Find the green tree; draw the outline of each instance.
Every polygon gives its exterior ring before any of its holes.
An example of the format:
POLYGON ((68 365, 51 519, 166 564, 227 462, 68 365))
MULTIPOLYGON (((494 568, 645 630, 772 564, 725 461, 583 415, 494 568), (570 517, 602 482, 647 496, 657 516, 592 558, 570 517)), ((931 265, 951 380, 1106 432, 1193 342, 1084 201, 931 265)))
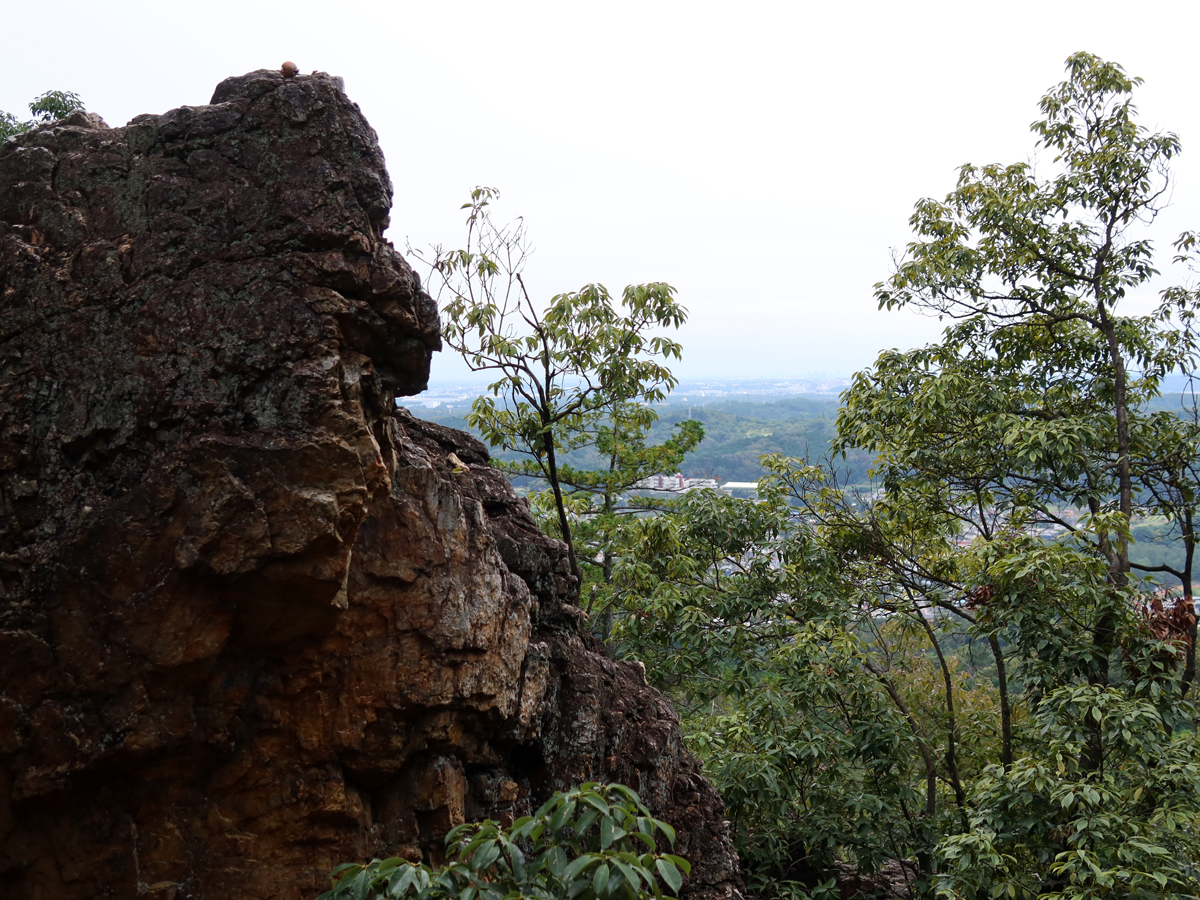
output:
POLYGON ((19 121, 13 114, 0 110, 0 140, 18 134, 23 133, 39 125, 60 120, 76 110, 84 108, 79 96, 72 92, 50 91, 35 98, 28 106, 33 118, 24 122, 19 121))
MULTIPOLYGON (((842 418, 843 446, 862 446, 884 454, 879 469, 889 483, 899 483, 910 466, 889 452, 898 437, 906 453, 918 445, 926 453, 952 452, 942 467, 968 471, 980 488, 974 494, 1000 508, 1022 507, 1067 528, 1051 509, 1062 502, 1084 506, 1092 516, 1115 511, 1112 530, 1098 535, 1115 592, 1129 578, 1128 531, 1137 493, 1136 456, 1155 453, 1143 421, 1135 421, 1139 405, 1157 394, 1162 376, 1194 365, 1196 345, 1189 327, 1198 301, 1194 290, 1167 290, 1158 308, 1145 317, 1120 314, 1121 300, 1155 276, 1152 243, 1130 231, 1158 213, 1169 184, 1168 163, 1180 148, 1175 134, 1150 132, 1136 124, 1131 92, 1141 79, 1129 78, 1119 66, 1080 52, 1067 61, 1069 78, 1041 100, 1044 117, 1032 126, 1042 148, 1054 154, 1054 173, 1041 179, 1029 164, 962 166, 957 188, 943 201, 921 200, 910 222, 919 239, 910 244, 893 277, 875 289, 880 308, 916 307, 955 320, 940 344, 907 354, 891 354, 855 380, 842 418), (915 418, 882 408, 901 398, 921 400, 926 392, 952 414, 968 411, 974 421, 938 422, 922 438, 915 434, 915 418), (1000 388, 967 410, 959 400, 983 383, 1000 388), (987 453, 1003 462, 988 469, 987 453)), ((1100 622, 1096 678, 1105 679, 1105 624, 1100 622)))
POLYGON ((704 491, 683 499, 675 515, 627 522, 614 584, 628 613, 616 623, 619 646, 645 661, 649 675, 677 700, 688 737, 726 801, 747 875, 759 894, 820 893, 841 865, 862 876, 898 865, 911 891, 920 896, 985 897, 984 886, 1012 886, 1015 896, 1173 896, 1200 873, 1200 748, 1195 744, 1195 703, 1179 699, 1180 636, 1156 634, 1131 586, 1114 612, 1106 562, 1091 531, 1046 541, 1017 517, 963 547, 963 530, 948 511, 885 493, 868 503, 843 491, 824 469, 777 457, 755 504, 704 491), (1118 672, 1107 687, 1090 682, 1095 642, 1092 624, 1102 613, 1111 617, 1119 646, 1118 672), (954 648, 976 641, 996 653, 996 679, 971 679, 954 648))
POLYGON ((657 851, 658 839, 674 844, 674 830, 667 824, 652 817, 635 792, 623 785, 587 784, 566 792, 558 792, 532 816, 519 817, 507 830, 491 821, 457 826, 446 835, 446 864, 433 867, 395 857, 363 864, 344 864, 333 870, 334 887, 320 896, 320 900, 364 900, 387 897, 391 900, 594 900, 639 900, 676 896, 691 866, 684 858, 657 851))
POLYGON ((878 505, 861 504, 829 478, 828 470, 779 457, 766 461, 774 475, 761 480, 757 503, 700 491, 681 500, 674 516, 627 522, 614 583, 615 598, 628 612, 616 624, 619 647, 643 660, 651 676, 677 700, 686 731, 726 801, 747 875, 756 893, 780 896, 787 887, 822 892, 841 863, 867 875, 897 861, 911 889, 932 889, 937 842, 965 825, 967 780, 1000 751, 995 725, 996 692, 991 684, 963 685, 944 643, 955 624, 935 617, 943 593, 917 567, 934 565, 949 543, 926 523, 881 517, 878 505))
POLYGON ((663 361, 680 356, 680 344, 652 331, 680 327, 686 319, 686 311, 675 299, 675 289, 663 282, 627 286, 616 303, 603 285, 593 284, 552 297, 548 305, 540 308, 527 293, 522 274, 530 250, 522 221, 498 227, 489 216, 489 203, 499 195, 493 188, 477 188, 463 208, 469 210, 467 247, 450 252, 437 247, 428 263, 441 295, 451 298, 443 306, 443 335, 448 345, 462 354, 472 371, 493 371, 500 377, 490 386, 491 395, 476 399, 468 420, 492 446, 528 454, 535 470, 550 485, 560 530, 576 580, 582 580, 559 468, 559 455, 591 440, 605 422, 632 405, 659 402, 677 382, 663 361))
MULTIPOLYGON (((612 583, 614 559, 614 541, 619 523, 628 516, 667 512, 672 501, 636 492, 638 483, 651 476, 678 470, 686 457, 704 438, 703 426, 693 419, 678 423, 673 434, 658 444, 647 445, 647 432, 659 419, 654 409, 644 404, 623 403, 612 408, 605 419, 596 422, 591 435, 575 437, 595 449, 601 463, 598 468, 559 464, 559 479, 564 502, 574 520, 574 540, 584 551, 580 555, 584 576, 605 585, 612 583)), ((543 477, 543 468, 535 461, 524 461, 514 464, 498 464, 511 475, 543 477)), ((543 513, 557 512, 552 490, 536 493, 533 507, 543 513)), ((607 603, 602 610, 601 637, 607 642, 612 628, 613 607, 607 603)), ((541 525, 550 533, 558 532, 558 520, 542 514, 541 525)), ((592 614, 596 597, 595 584, 587 611, 592 614)))
MULTIPOLYGON (((962 167, 957 188, 942 202, 921 200, 911 220, 917 235, 891 279, 876 289, 880 308, 917 307, 955 320, 939 345, 882 356, 874 368, 856 376, 839 422, 843 447, 862 447, 880 455, 877 469, 889 490, 955 513, 986 538, 1012 516, 1030 527, 1049 525, 1090 533, 1107 566, 1108 600, 1096 606, 1091 623, 1086 677, 1096 686, 1109 684, 1111 658, 1118 645, 1117 619, 1128 600, 1130 531, 1135 510, 1165 512, 1186 523, 1191 516, 1178 505, 1194 493, 1180 479, 1196 457, 1195 430, 1182 435, 1178 419, 1144 412, 1166 373, 1191 370, 1197 356, 1192 324, 1198 299, 1194 289, 1168 288, 1150 315, 1124 315, 1119 308, 1127 293, 1155 277, 1152 243, 1131 230, 1157 213, 1169 183, 1168 163, 1180 148, 1174 134, 1151 134, 1136 124, 1131 94, 1138 81, 1113 64, 1081 52, 1067 60, 1068 79, 1041 100, 1043 118, 1033 125, 1040 147, 1054 154, 1052 173, 1043 179, 1026 164, 962 167), (1080 521, 1066 514, 1077 508, 1087 513, 1080 521)), ((1190 590, 1178 603, 1177 620, 1195 629, 1190 590)), ((1193 675, 1194 663, 1180 674, 1183 692, 1193 675)), ((1185 233, 1176 246, 1188 250, 1196 239, 1185 233)))
MULTIPOLYGON (((1195 618, 1190 590, 1171 608, 1138 579, 1128 551, 1134 515, 1151 512, 1171 517, 1189 543, 1196 486, 1195 418, 1148 409, 1167 373, 1193 370, 1196 290, 1169 287, 1149 314, 1128 315, 1121 302, 1155 275, 1152 245, 1132 230, 1159 209, 1178 141, 1137 126, 1130 95, 1137 83, 1114 64, 1080 53, 1067 60, 1068 79, 1044 96, 1034 132, 1053 158, 1045 175, 1024 164, 962 167, 957 187, 944 201, 921 200, 911 220, 917 236, 877 294, 881 308, 916 307, 950 320, 939 344, 882 355, 844 394, 835 449, 875 453, 877 490, 861 498, 838 483, 828 468, 777 456, 756 505, 689 497, 676 519, 630 522, 613 588, 629 610, 618 635, 660 683, 682 701, 689 734, 729 798, 750 871, 764 891, 812 866, 800 881, 811 892, 839 862, 867 872, 898 863, 917 895, 955 897, 1185 897, 1200 879, 1200 750, 1196 742, 1197 707, 1186 689, 1194 675, 1195 618), (964 648, 977 643, 992 656, 988 680, 965 678, 964 648)), ((1189 233, 1175 245, 1185 259, 1197 242, 1189 233)))

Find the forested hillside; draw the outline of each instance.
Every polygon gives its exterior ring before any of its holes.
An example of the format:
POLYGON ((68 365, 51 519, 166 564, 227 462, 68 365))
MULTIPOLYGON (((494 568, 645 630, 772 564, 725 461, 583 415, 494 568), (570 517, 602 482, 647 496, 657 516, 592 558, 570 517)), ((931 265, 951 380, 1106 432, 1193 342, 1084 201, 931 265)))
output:
MULTIPOLYGON (((689 477, 711 477, 726 481, 755 481, 766 472, 760 461, 763 456, 773 454, 797 457, 826 455, 834 436, 838 404, 837 399, 795 397, 766 402, 716 401, 706 405, 666 403, 658 408, 659 420, 649 429, 649 443, 665 441, 679 423, 690 417, 703 425, 705 438, 687 457, 679 470, 689 477)), ((871 454, 853 448, 834 462, 851 484, 866 483, 871 454)), ((465 415, 417 409, 419 417, 447 426, 470 430, 465 415)), ((584 447, 569 453, 565 458, 574 465, 584 468, 597 468, 603 463, 594 447, 584 447)), ((520 455, 511 451, 496 451, 497 459, 516 459, 520 455)))

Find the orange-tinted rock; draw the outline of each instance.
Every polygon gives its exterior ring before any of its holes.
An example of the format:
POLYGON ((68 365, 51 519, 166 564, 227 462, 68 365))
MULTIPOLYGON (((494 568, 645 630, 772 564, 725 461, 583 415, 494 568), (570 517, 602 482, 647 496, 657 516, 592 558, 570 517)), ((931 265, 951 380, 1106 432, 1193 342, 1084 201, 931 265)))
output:
POLYGON ((558 790, 585 780, 621 780, 679 829, 679 850, 697 862, 691 897, 726 897, 740 885, 719 800, 682 747, 675 714, 632 665, 609 661, 581 625, 561 545, 539 534, 527 509, 472 437, 417 420, 393 402, 423 389, 438 338, 437 310, 404 260, 382 238, 392 192, 373 132, 333 78, 262 71, 221 83, 211 105, 142 117, 117 130, 84 113, 0 145, 0 897, 105 898, 309 898, 325 888, 333 864, 391 853, 435 859, 445 830, 462 820, 519 815, 558 790), (470 466, 456 475, 450 452, 470 466))

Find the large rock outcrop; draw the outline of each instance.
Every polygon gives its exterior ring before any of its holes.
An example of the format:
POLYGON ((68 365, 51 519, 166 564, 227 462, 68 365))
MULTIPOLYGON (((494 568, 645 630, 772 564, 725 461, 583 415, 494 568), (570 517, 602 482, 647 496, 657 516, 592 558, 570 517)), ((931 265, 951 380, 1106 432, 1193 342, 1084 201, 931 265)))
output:
POLYGON ((607 660, 567 600, 571 587, 561 545, 538 533, 526 507, 470 436, 422 422, 395 406, 395 397, 421 391, 439 338, 437 310, 404 260, 382 238, 392 194, 375 135, 334 78, 259 72, 222 82, 209 105, 138 118, 118 129, 82 112, 0 146, 0 896, 17 898, 303 898, 324 890, 333 863, 383 854, 432 857, 452 822, 525 812, 557 789, 591 778, 629 783, 679 831, 679 850, 697 864, 686 891, 694 899, 731 896, 739 883, 719 799, 682 747, 675 714, 633 665, 607 660))

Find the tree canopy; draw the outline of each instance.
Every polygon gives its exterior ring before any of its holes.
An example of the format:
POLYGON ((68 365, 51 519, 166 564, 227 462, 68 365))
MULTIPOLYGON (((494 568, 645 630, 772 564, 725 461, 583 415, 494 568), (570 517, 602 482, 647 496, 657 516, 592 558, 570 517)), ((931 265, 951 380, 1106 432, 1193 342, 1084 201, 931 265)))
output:
MULTIPOLYGON (((764 894, 823 895, 848 868, 864 883, 891 871, 916 896, 959 898, 1191 897, 1200 878, 1200 751, 1193 693, 1195 629, 1190 567, 1198 435, 1195 409, 1151 409, 1165 375, 1194 370, 1196 290, 1189 283, 1162 289, 1151 309, 1126 309, 1156 276, 1154 246, 1138 231, 1163 204, 1178 139, 1140 127, 1130 98, 1139 81, 1094 55, 1076 54, 1067 61, 1067 79, 1045 95, 1033 129, 1046 171, 1027 163, 962 167, 956 187, 944 200, 920 200, 911 219, 915 236, 875 294, 882 309, 916 307, 948 321, 941 342, 914 350, 884 352, 844 393, 834 450, 874 453, 874 490, 859 493, 843 483, 832 460, 772 458, 756 504, 713 495, 688 497, 673 516, 627 522, 612 591, 626 613, 617 624, 617 639, 680 704, 686 728, 727 802, 751 883, 764 894), (1136 516, 1166 516, 1188 547, 1180 597, 1142 579, 1128 552, 1136 516)), ((1188 263, 1197 238, 1186 233, 1175 243, 1178 261, 1188 263)))

